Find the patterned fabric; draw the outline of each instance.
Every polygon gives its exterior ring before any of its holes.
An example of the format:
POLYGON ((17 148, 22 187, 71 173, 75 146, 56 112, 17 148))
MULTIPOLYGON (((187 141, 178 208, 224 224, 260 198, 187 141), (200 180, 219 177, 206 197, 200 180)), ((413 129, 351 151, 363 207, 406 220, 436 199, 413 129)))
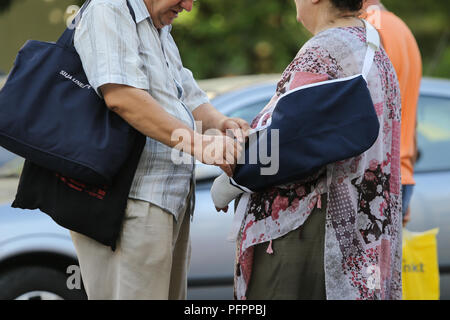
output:
MULTIPOLYGON (((166 111, 192 128, 196 127, 191 111, 208 101, 207 96, 198 86, 189 70, 184 68, 176 45, 170 33, 172 26, 167 26, 158 31, 155 27, 143 0, 129 0, 136 16, 136 24, 132 19, 125 0, 95 0, 89 4, 75 33, 74 43, 83 63, 84 69, 91 85, 101 95, 98 89, 101 85, 109 83, 122 84, 146 90, 153 96, 166 111)), ((147 142, 141 157, 133 182, 129 197, 150 202, 177 216, 181 210, 188 193, 194 170, 194 158, 191 164, 176 164, 171 161, 172 149, 153 139, 147 137, 147 142)))
MULTIPOLYGON (((401 106, 397 77, 384 49, 380 49, 375 56, 374 63, 368 77, 368 85, 380 122, 380 134, 374 145, 360 156, 328 165, 307 179, 271 188, 263 192, 252 194, 246 208, 238 239, 235 275, 235 299, 245 299, 246 289, 251 278, 254 245, 276 239, 303 225, 315 206, 321 207, 320 195, 327 194, 327 205, 324 255, 327 299, 401 299, 401 205, 400 182, 400 120, 401 106)), ((252 122, 252 128, 256 127, 262 116, 264 122, 269 118, 279 96, 287 91, 306 84, 346 77, 361 73, 367 47, 365 29, 356 27, 328 29, 318 34, 307 42, 283 73, 275 94, 269 103, 252 122)))

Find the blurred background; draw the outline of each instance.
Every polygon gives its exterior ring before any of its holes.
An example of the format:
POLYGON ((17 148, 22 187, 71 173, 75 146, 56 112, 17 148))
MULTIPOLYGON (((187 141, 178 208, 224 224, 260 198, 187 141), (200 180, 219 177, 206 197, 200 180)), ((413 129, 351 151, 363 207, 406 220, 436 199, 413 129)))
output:
MULTIPOLYGON (((175 21, 172 33, 178 45, 185 65, 192 70, 197 79, 202 79, 244 74, 281 73, 310 35, 296 20, 295 5, 293 0, 228 0, 224 1, 210 0, 199 0, 194 5, 193 11, 189 14, 183 13, 175 21)), ((55 41, 63 30, 66 22, 76 12, 76 8, 82 4, 85 0, 0 0, 0 72, 7 73, 11 69, 17 52, 28 39, 55 41)), ((413 1, 385 0, 384 5, 399 16, 409 25, 417 40, 423 57, 424 67, 424 76, 446 78, 450 78, 450 24, 450 1, 440 1, 418 0, 413 1)))

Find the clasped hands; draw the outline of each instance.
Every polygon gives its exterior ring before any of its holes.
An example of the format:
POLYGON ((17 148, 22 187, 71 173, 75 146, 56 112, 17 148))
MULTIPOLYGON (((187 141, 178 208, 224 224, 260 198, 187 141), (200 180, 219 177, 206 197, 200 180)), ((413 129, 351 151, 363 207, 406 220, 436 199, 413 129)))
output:
POLYGON ((236 164, 243 150, 243 144, 248 137, 250 126, 245 120, 238 118, 225 118, 219 123, 219 127, 215 130, 214 134, 200 134, 196 133, 196 139, 199 139, 201 143, 196 143, 194 147, 194 157, 198 160, 203 163, 220 167, 228 176, 232 176, 236 164))

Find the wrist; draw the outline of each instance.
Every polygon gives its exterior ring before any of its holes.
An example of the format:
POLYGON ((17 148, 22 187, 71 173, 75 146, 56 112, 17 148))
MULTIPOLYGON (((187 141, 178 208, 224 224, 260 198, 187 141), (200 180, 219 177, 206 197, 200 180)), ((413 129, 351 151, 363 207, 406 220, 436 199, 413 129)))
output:
POLYGON ((203 136, 202 134, 195 131, 193 131, 192 139, 191 139, 189 147, 191 152, 191 156, 195 156, 197 150, 195 149, 199 147, 199 146, 202 147, 202 142, 203 136))
POLYGON ((201 139, 201 134, 198 133, 193 130, 188 129, 187 132, 189 133, 183 132, 185 133, 178 134, 174 137, 172 134, 171 144, 170 147, 177 149, 183 152, 188 154, 193 155, 195 151, 194 148, 196 144, 195 140, 201 139))

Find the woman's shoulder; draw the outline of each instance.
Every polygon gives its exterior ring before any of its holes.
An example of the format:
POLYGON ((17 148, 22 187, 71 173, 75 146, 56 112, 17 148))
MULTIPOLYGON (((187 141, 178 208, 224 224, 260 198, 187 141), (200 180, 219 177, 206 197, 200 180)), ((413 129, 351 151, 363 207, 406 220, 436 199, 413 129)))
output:
POLYGON ((311 48, 320 47, 327 50, 331 52, 340 51, 343 49, 350 49, 353 47, 358 47, 364 44, 365 38, 364 29, 360 27, 340 27, 338 28, 331 28, 320 32, 305 43, 302 49, 307 49, 311 48))
POLYGON ((327 61, 331 61, 341 69, 340 76, 346 76, 350 74, 353 74, 359 70, 366 50, 364 28, 351 27, 347 28, 330 28, 319 33, 305 43, 300 50, 297 57, 308 57, 312 56, 319 63, 323 63, 327 61))

